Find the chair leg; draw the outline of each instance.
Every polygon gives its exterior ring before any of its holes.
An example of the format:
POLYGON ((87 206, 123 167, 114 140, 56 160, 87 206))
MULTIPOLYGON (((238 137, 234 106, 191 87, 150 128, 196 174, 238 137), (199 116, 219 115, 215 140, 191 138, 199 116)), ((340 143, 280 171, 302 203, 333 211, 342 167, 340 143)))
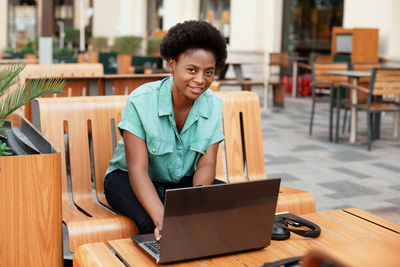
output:
POLYGON ((330 102, 329 117, 329 141, 332 142, 333 140, 333 106, 334 102, 333 95, 333 90, 331 90, 330 98, 330 102))
POLYGON ((371 138, 372 133, 370 132, 372 132, 371 113, 367 112, 366 111, 367 117, 367 133, 368 147, 368 151, 371 151, 371 144, 372 138, 371 138))
POLYGON ((351 117, 352 115, 350 111, 349 117, 348 126, 348 131, 347 129, 348 133, 350 133, 351 129, 351 117))
POLYGON ((338 143, 339 141, 339 136, 340 118, 340 113, 341 105, 340 98, 341 90, 339 86, 337 90, 337 91, 336 108, 337 109, 335 131, 335 142, 338 143))
POLYGON ((311 136, 312 134, 313 120, 315 108, 315 88, 312 88, 312 105, 310 121, 309 130, 309 135, 311 136))
POLYGON ((347 118, 347 112, 348 112, 347 108, 345 108, 343 122, 342 127, 342 131, 343 135, 345 131, 345 127, 347 118))

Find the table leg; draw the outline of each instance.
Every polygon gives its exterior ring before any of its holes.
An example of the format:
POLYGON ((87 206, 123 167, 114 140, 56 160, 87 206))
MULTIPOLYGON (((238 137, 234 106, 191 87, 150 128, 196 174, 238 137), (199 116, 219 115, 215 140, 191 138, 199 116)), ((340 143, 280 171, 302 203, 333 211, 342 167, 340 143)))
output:
MULTIPOLYGON (((358 102, 358 94, 356 89, 352 89, 352 96, 351 119, 351 125, 350 138, 350 142, 351 144, 355 144, 356 143, 357 129, 357 110, 355 106, 358 102)), ((357 84, 357 79, 353 78, 352 80, 352 84, 356 86, 357 84)))
MULTIPOLYGON (((393 133, 393 137, 397 139, 398 137, 399 129, 399 125, 400 113, 396 112, 395 114, 394 112, 394 116, 393 133)), ((395 101, 398 103, 400 103, 400 95, 396 95, 395 97, 395 101)))
POLYGON ((298 63, 297 61, 293 61, 292 68, 292 97, 296 97, 297 95, 297 90, 298 74, 298 63))
POLYGON ((241 64, 233 64, 234 71, 236 79, 242 81, 244 80, 243 72, 241 66, 241 64))

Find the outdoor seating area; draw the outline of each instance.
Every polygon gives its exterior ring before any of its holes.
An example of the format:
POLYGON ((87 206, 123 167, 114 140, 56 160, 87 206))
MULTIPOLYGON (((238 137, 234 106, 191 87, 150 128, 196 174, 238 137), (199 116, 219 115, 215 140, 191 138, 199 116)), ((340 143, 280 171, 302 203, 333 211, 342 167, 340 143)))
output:
POLYGON ((360 0, 321 1, 262 1, 202 0, 118 1, 112 5, 98 0, 88 1, 21 0, 0 2, 0 16, 6 18, 0 26, 0 183, 1 207, 5 212, 0 220, 0 266, 102 267, 122 266, 295 266, 312 267, 399 266, 400 232, 400 63, 399 36, 393 34, 400 26, 400 2, 385 0, 384 4, 365 3, 360 0), (380 22, 369 17, 376 12, 380 22), (378 15, 390 12, 393 16, 378 15))

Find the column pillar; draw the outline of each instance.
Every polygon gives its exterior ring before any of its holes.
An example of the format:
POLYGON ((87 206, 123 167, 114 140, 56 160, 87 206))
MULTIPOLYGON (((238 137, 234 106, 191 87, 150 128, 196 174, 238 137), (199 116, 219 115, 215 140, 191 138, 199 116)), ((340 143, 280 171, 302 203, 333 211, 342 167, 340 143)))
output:
POLYGON ((53 56, 52 40, 52 36, 54 31, 54 5, 52 0, 38 0, 38 6, 39 14, 38 12, 39 28, 39 64, 52 64, 53 56))

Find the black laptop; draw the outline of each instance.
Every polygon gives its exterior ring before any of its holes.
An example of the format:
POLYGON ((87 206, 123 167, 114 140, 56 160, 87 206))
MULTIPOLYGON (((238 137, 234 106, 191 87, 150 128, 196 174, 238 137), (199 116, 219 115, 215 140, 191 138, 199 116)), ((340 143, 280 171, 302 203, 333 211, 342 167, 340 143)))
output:
POLYGON ((160 264, 205 257, 263 248, 269 245, 270 243, 280 184, 280 178, 230 184, 223 184, 167 190, 164 208, 163 231, 160 242, 155 241, 154 233, 149 234, 132 236, 134 241, 160 264))

